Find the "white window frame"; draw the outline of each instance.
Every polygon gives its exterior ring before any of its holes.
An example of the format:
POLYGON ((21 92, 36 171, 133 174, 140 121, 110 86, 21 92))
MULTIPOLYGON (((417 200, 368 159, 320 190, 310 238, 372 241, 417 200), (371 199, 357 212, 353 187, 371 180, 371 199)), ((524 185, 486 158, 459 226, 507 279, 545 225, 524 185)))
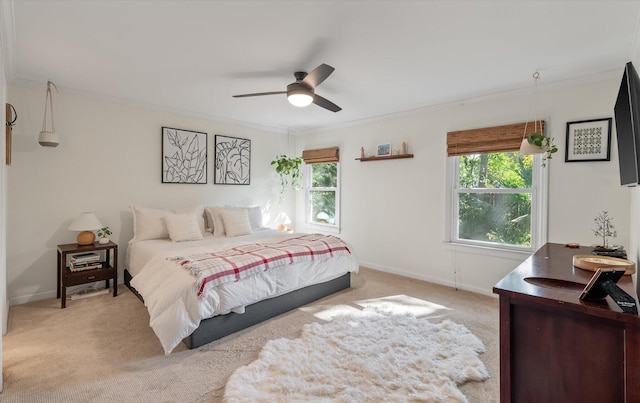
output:
MULTIPOLYGON (((458 184, 459 172, 459 156, 447 157, 447 207, 446 211, 447 217, 445 229, 445 242, 453 247, 466 249, 470 252, 488 252, 492 254, 502 254, 507 257, 514 253, 520 254, 524 253, 529 254, 534 252, 547 242, 548 181, 548 172, 550 161, 547 161, 547 168, 542 167, 542 159, 540 155, 533 155, 532 184, 530 191, 532 196, 531 203, 531 246, 529 247, 463 239, 458 239, 458 224, 459 188, 458 184)), ((492 189, 476 189, 471 192, 478 193, 523 193, 522 189, 492 189)))
POLYGON ((336 234, 340 233, 340 204, 341 170, 341 166, 340 162, 327 162, 336 164, 336 172, 337 180, 336 187, 320 188, 312 188, 312 166, 313 164, 306 164, 305 177, 306 175, 305 186, 305 223, 309 231, 316 231, 322 233, 332 233, 336 234), (312 212, 311 197, 312 190, 330 190, 335 191, 335 224, 330 224, 318 223, 313 221, 311 216, 312 212))

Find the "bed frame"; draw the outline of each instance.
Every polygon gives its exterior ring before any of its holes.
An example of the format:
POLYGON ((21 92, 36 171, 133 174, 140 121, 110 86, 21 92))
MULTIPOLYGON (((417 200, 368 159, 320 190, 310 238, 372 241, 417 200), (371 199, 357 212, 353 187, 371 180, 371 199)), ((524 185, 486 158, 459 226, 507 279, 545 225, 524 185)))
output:
MULTIPOLYGON (((231 313, 202 320, 198 328, 190 335, 182 340, 189 349, 193 349, 261 322, 345 289, 350 288, 350 272, 337 278, 321 283, 312 285, 272 298, 267 299, 247 306, 244 314, 231 313)), ((143 297, 129 284, 132 277, 125 268, 124 275, 125 285, 144 303, 143 297)))

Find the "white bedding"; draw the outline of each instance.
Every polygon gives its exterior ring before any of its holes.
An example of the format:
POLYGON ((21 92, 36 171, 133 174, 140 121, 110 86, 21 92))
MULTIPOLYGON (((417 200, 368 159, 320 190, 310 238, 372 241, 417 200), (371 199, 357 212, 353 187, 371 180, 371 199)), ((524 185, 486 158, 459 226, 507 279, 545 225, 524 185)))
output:
POLYGON ((160 341, 166 354, 170 353, 180 342, 198 327, 202 319, 231 312, 242 313, 247 305, 310 285, 334 279, 348 272, 358 272, 358 265, 354 255, 334 257, 328 260, 298 263, 262 272, 238 282, 229 283, 216 287, 208 287, 206 292, 202 297, 198 297, 196 291, 196 277, 175 262, 165 259, 171 256, 186 255, 223 250, 237 245, 258 242, 272 242, 291 235, 272 230, 255 231, 249 235, 230 238, 208 235, 202 240, 186 242, 172 242, 168 239, 137 241, 128 246, 126 260, 128 272, 133 276, 131 284, 142 296, 150 315, 150 324, 160 341))

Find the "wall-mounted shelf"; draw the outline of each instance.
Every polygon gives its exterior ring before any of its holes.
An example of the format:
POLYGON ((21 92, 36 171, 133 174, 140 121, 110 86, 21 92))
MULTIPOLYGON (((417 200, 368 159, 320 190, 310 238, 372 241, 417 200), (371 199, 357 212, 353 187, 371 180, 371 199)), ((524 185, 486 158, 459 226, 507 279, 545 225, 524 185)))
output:
POLYGON ((376 156, 360 158, 356 158, 355 160, 358 160, 362 162, 369 161, 387 160, 396 159, 408 158, 412 158, 415 156, 412 154, 396 154, 398 155, 382 156, 376 156))

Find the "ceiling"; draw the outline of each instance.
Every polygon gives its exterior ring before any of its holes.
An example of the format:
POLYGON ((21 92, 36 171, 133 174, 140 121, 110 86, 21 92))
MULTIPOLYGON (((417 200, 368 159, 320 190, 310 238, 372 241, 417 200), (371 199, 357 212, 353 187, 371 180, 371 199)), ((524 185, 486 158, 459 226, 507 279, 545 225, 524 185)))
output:
POLYGON ((468 100, 532 87, 534 70, 540 71, 540 86, 608 76, 619 77, 637 46, 640 1, 173 1, 169 0, 117 1, 26 1, 2 1, 3 45, 9 84, 39 86, 44 94, 47 79, 55 82, 60 92, 79 93, 195 116, 237 122, 270 130, 297 133, 315 131, 409 110, 468 100), (337 70, 315 91, 344 109, 336 114, 314 105, 302 109, 290 105, 284 95, 232 99, 234 94, 284 90, 294 80, 293 71, 310 71, 323 62, 337 70))

